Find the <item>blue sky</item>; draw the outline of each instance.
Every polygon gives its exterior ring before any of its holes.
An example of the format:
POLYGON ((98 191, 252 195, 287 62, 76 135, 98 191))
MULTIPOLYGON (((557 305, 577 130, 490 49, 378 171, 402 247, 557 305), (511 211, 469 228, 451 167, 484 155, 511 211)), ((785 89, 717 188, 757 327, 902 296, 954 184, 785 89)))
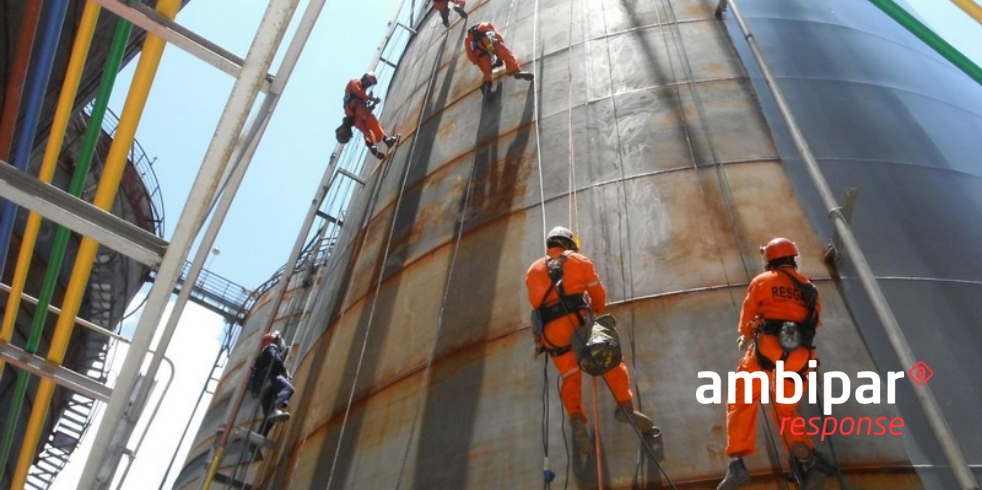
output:
MULTIPOLYGON (((207 268, 250 289, 260 285, 286 261, 334 145, 333 131, 342 117, 341 102, 346 81, 364 72, 373 56, 396 2, 389 0, 328 1, 264 137, 216 243, 222 252, 208 260, 207 268)), ((156 159, 155 170, 163 193, 166 215, 166 238, 170 238, 233 83, 233 78, 172 46, 166 50, 136 137, 149 156, 156 159)), ((124 489, 156 488, 180 435, 173 427, 183 427, 212 365, 223 326, 219 317, 193 305, 188 307, 168 354, 178 365, 178 377, 131 471, 124 489)), ((244 58, 267 2, 251 1, 237 2, 194 0, 178 16, 177 21, 244 58)), ((946 0, 906 0, 925 22, 978 64, 982 64, 982 27, 946 0)), ((120 114, 136 62, 132 62, 121 74, 111 107, 120 114)), ((53 489, 71 489, 80 469, 75 464, 66 469, 53 489)), ((72 460, 83 460, 87 451, 83 447, 72 460)), ((294 25, 308 2, 302 1, 294 25)), ((183 453, 174 465, 179 468, 183 462, 183 453)))

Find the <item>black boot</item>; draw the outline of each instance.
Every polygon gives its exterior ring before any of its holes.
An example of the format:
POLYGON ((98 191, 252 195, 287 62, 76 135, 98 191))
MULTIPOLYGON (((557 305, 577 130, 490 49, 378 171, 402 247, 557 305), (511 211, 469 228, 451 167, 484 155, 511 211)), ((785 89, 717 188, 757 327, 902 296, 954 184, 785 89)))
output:
POLYGON ((380 150, 374 145, 369 145, 368 148, 369 152, 374 156, 380 160, 385 158, 385 153, 380 150))
POLYGON ((387 147, 391 149, 396 143, 397 142, 397 138, 393 136, 386 136, 384 137, 383 138, 383 142, 387 147))
POLYGON ((534 79, 534 75, 532 73, 523 71, 518 71, 514 73, 513 72, 512 76, 518 79, 524 80, 531 81, 534 79))
POLYGON ((468 15, 466 12, 462 7, 456 5, 452 8, 464 19, 468 19, 468 15))
POLYGON ((745 467, 743 460, 739 457, 733 457, 730 461, 725 478, 717 485, 717 490, 734 490, 749 482, 751 478, 749 473, 745 467))

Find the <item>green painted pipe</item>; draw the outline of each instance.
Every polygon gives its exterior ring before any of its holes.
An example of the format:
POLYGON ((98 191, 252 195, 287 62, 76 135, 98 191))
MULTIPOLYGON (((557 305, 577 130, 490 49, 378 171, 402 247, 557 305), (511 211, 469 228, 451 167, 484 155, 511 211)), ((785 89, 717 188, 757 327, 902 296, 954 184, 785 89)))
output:
POLYGON ((982 69, 976 64, 918 20, 892 0, 868 0, 937 52, 978 83, 982 85, 982 69))
MULTIPOLYGON (((120 19, 117 24, 97 95, 83 141, 83 147, 78 160, 68 192, 75 197, 80 197, 102 130, 102 125, 116 78, 120 69, 126 45, 132 30, 132 23, 120 19)), ((51 300, 58 280, 71 232, 68 228, 59 225, 54 241, 45 278, 35 311, 32 329, 24 351, 35 354, 39 345, 51 300)), ((0 462, 5 462, 9 454, 30 376, 26 370, 19 371, 11 405, 9 409, 0 449, 0 462)), ((0 463, 0 478, 6 465, 0 463)))

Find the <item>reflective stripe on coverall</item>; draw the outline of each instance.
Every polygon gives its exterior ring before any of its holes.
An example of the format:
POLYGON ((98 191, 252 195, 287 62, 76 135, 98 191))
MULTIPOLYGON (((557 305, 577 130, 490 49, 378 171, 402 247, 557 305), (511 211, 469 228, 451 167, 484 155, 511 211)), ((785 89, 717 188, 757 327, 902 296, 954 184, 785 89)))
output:
MULTIPOLYGON (((777 270, 771 270, 758 275, 751 281, 742 309, 738 326, 739 334, 752 338, 755 329, 762 320, 781 320, 799 322, 806 320, 809 309, 803 297, 789 278, 777 270)), ((750 403, 744 403, 745 379, 737 379, 735 387, 736 403, 727 403, 727 456, 746 456, 755 452, 756 420, 761 392, 760 381, 751 382, 753 395, 750 403)), ((760 366, 756 356, 755 348, 751 346, 740 361, 737 371, 753 373, 763 371, 767 374, 772 408, 768 408, 778 427, 784 417, 797 417, 796 404, 778 404, 775 395, 776 388, 772 371, 764 371, 760 366)), ((814 350, 802 347, 790 352, 783 369, 787 372, 798 372, 806 369, 808 360, 815 358, 814 350)), ((757 342, 763 356, 775 361, 782 359, 783 351, 776 336, 760 333, 757 342)), ((802 443, 811 449, 813 445, 810 437, 803 432, 797 435, 790 431, 784 431, 783 437, 786 449, 795 443, 802 443)), ((780 267, 805 284, 811 282, 789 265, 780 267)), ((784 390, 786 396, 794 392, 794 383, 786 378, 784 390)), ((803 393, 807 393, 807 379, 803 376, 803 393)), ((816 312, 820 315, 821 305, 820 298, 816 303, 816 312)))
MULTIPOLYGON (((570 297, 587 293, 592 311, 598 315, 605 310, 606 293, 591 261, 585 256, 579 253, 566 251, 561 247, 551 247, 548 251, 548 257, 557 258, 561 255, 567 256, 563 269, 563 284, 566 295, 570 297)), ((582 374, 577 364, 575 354, 570 350, 565 353, 551 358, 562 378, 560 394, 564 406, 570 418, 587 419, 582 405, 582 374)), ((551 285, 545 258, 540 258, 530 266, 526 276, 526 284, 530 303, 534 309, 540 307, 545 295, 544 305, 552 305, 559 300, 558 288, 554 288, 545 296, 551 285)), ((541 343, 548 349, 564 348, 570 345, 570 339, 580 325, 577 313, 573 313, 545 324, 541 343)), ((613 392, 618 403, 632 402, 634 396, 630 390, 630 380, 626 365, 623 360, 619 365, 604 375, 613 392)))

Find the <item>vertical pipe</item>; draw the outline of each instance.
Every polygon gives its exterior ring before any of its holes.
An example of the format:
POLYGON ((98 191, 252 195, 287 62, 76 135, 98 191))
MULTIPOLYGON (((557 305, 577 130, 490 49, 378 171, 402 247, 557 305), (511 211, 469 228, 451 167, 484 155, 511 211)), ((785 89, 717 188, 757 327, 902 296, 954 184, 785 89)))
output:
MULTIPOLYGON (((104 210, 110 209, 126 165, 129 151, 166 43, 158 36, 148 35, 127 98, 93 203, 97 207, 104 210)), ((63 310, 56 325, 49 349, 48 360, 60 365, 63 361, 74 323, 74 317, 78 314, 99 244, 90 238, 84 237, 79 247, 72 273, 63 301, 63 310)), ((28 470, 32 462, 54 388, 53 382, 45 378, 40 381, 11 487, 19 489, 25 484, 28 470)), ((173 19, 182 0, 160 0, 157 12, 169 19, 173 19)))
MULTIPOLYGON (((76 96, 85 62, 87 58, 97 19, 101 9, 97 4, 90 2, 85 7, 68 65, 46 150, 38 178, 45 183, 51 183, 57 164, 71 112, 76 96)), ((0 331, 0 341, 6 342, 10 341, 35 246, 40 224, 40 215, 34 212, 30 212, 26 225, 15 271, 11 284, 11 292, 5 308, 2 327, 0 331)), ((0 376, 3 372, 4 362, 0 358, 0 376)), ((0 456, 0 461, 6 460, 0 456)))
MULTIPOLYGON (((222 177, 237 146, 243 140, 241 134, 278 47, 284 36, 299 0, 272 0, 268 5, 238 77, 233 87, 169 246, 148 299, 112 396, 106 408, 104 418, 118 423, 100 425, 93 443, 93 448, 79 482, 81 488, 100 490, 109 485, 127 439, 139 419, 147 394, 146 387, 136 388, 136 378, 153 338, 158 320, 167 304, 184 262, 209 212, 209 207, 216 197, 222 177)), ((191 283, 197 278, 207 257, 217 231, 225 217, 217 211, 208 232, 202 240, 186 280, 191 283)), ((184 288, 174 303, 169 322, 161 332, 157 347, 160 354, 165 352, 190 294, 191 288, 184 288)), ((236 190, 231 180, 219 206, 228 206, 236 190)), ((152 379, 160 361, 159 356, 153 356, 147 369, 147 376, 152 379)), ((280 86, 275 79, 270 91, 270 98, 276 100, 274 86, 280 86)), ((243 173, 247 165, 241 165, 243 173)))
MULTIPOLYGON (((120 20, 117 24, 92 114, 87 127, 82 150, 75 168, 69 191, 75 197, 80 197, 101 132, 102 124, 132 26, 128 21, 120 20)), ((47 317, 48 308, 57 285, 71 233, 67 227, 59 226, 54 239, 42 289, 38 299, 38 307, 35 311, 32 328, 25 351, 36 354, 47 317)), ((65 126, 75 98, 77 82, 74 87, 66 84, 59 102, 59 110, 65 107, 64 124, 60 126, 56 117, 41 173, 45 174, 44 164, 50 166, 46 181, 50 182, 60 153, 65 126)), ((20 371, 11 404, 0 450, 0 461, 6 461, 23 401, 28 379, 28 373, 20 371)), ((33 252, 41 217, 32 211, 19 256, 19 262, 14 276, 23 278, 19 284, 15 281, 13 286, 22 289, 33 252)), ((94 2, 87 4, 83 20, 83 29, 79 30, 72 61, 76 50, 88 52, 88 45, 79 50, 79 42, 90 44, 91 35, 101 9, 94 2), (87 21, 89 25, 88 37, 82 37, 87 21)), ((8 308, 6 314, 10 315, 12 329, 17 310, 8 308)), ((84 55, 78 66, 84 65, 84 55)))
POLYGON ((926 26, 892 0, 868 0, 937 52, 978 83, 982 85, 982 69, 926 26))
POLYGON ((30 61, 43 1, 37 0, 26 2, 15 52, 10 68, 4 101, 2 118, 0 118, 0 160, 10 161, 9 155, 15 131, 16 122, 19 111, 22 92, 30 61))
MULTIPOLYGON (((35 76, 28 90, 25 112, 15 152, 12 161, 18 170, 24 171, 28 165, 44 97, 54 60, 58 43, 68 6, 68 0, 52 0, 42 35, 35 70, 35 76)), ((3 204, 2 216, 0 214, 0 277, 2 277, 17 208, 13 202, 8 201, 3 204)))
MULTIPOLYGON (((735 0, 728 0, 734 16, 766 83, 785 122, 806 170, 842 241, 845 252, 851 258, 861 283, 903 368, 910 370, 917 362, 903 333, 865 257, 813 154, 786 100, 744 19, 740 12, 735 0)), ((979 486, 939 407, 931 389, 908 378, 915 394, 944 453, 960 488, 966 490, 978 490, 979 486)))

